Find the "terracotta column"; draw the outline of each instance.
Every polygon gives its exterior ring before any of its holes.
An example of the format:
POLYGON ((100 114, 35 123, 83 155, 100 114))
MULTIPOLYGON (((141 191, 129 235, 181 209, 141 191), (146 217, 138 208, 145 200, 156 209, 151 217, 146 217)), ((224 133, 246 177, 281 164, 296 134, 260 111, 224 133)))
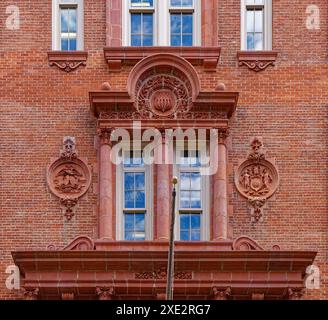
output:
POLYGON ((106 46, 121 46, 122 44, 122 39, 121 35, 122 31, 122 20, 121 16, 122 12, 122 0, 106 0, 106 46))
POLYGON ((111 129, 102 129, 97 132, 100 138, 99 161, 99 229, 99 239, 109 240, 113 240, 113 197, 112 182, 113 178, 112 167, 112 163, 110 158, 112 145, 110 139, 111 129))
POLYGON ((226 141, 228 134, 227 128, 226 130, 218 129, 218 144, 217 148, 216 155, 218 166, 217 171, 213 178, 214 179, 213 196, 213 241, 223 240, 227 239, 228 233, 228 210, 227 187, 227 154, 226 141))
POLYGON ((156 220, 157 228, 157 235, 156 240, 161 241, 169 241, 170 223, 170 168, 169 164, 165 164, 165 158, 166 142, 164 132, 162 132, 162 136, 161 147, 162 148, 161 159, 159 159, 162 163, 157 164, 156 168, 157 170, 157 194, 156 198, 157 210, 156 220))
POLYGON ((114 293, 114 289, 112 288, 98 288, 100 287, 96 288, 96 293, 100 301, 101 300, 112 300, 114 293))
POLYGON ((213 290, 213 300, 228 300, 231 294, 231 289, 230 287, 224 290, 225 289, 219 289, 215 287, 211 290, 213 290))

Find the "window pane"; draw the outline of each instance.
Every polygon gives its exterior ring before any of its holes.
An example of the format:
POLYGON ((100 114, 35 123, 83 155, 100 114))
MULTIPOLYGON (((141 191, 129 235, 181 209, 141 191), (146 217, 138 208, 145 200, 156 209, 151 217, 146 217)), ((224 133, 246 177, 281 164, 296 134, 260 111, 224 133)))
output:
POLYGON ((190 224, 189 217, 188 215, 181 215, 180 222, 180 229, 183 230, 188 230, 190 228, 190 224))
POLYGON ((180 240, 183 241, 188 241, 190 240, 189 235, 189 231, 180 231, 180 240))
POLYGON ((77 22, 76 24, 77 18, 77 10, 73 8, 72 8, 70 9, 69 10, 69 32, 74 33, 78 32, 77 31, 77 22))
POLYGON ((141 213, 142 214, 126 213, 124 215, 124 229, 125 227, 124 235, 124 239, 130 241, 141 241, 145 240, 145 214, 141 213))
POLYGON ((200 231, 200 215, 198 214, 195 214, 191 215, 191 228, 194 229, 199 229, 200 231))
POLYGON ((145 208, 145 192, 143 191, 136 191, 135 194, 136 197, 135 202, 135 208, 137 209, 141 209, 145 208))
POLYGON ((67 38, 62 38, 61 41, 61 50, 64 50, 65 51, 69 50, 69 39, 67 38))
POLYGON ((195 209, 201 208, 201 192, 199 191, 193 191, 190 193, 191 195, 190 208, 195 209))
POLYGON ((255 50, 262 50, 263 48, 263 40, 262 33, 256 33, 255 35, 254 42, 254 46, 255 50))
POLYGON ((201 226, 201 215, 199 214, 194 214, 182 213, 184 214, 180 214, 180 240, 183 241, 200 241, 201 239, 201 234, 200 230, 201 226))
POLYGON ((182 18, 183 24, 182 22, 183 26, 182 32, 185 34, 192 34, 193 30, 193 18, 192 14, 183 14, 182 18))
POLYGON ((129 190, 134 190, 134 174, 132 173, 125 173, 124 183, 124 187, 126 191, 129 190))
POLYGON ((141 191, 145 190, 145 173, 136 173, 135 176, 135 190, 141 191))
POLYGON ((201 177, 200 173, 192 173, 190 177, 191 179, 190 186, 191 184, 190 189, 193 190, 201 190, 201 177))
POLYGON ((192 7, 193 5, 193 0, 171 0, 171 6, 174 7, 192 7))
POLYGON ((181 15, 179 14, 171 14, 171 34, 180 34, 181 32, 181 15))
POLYGON ((247 49, 249 50, 253 50, 254 48, 254 34, 252 33, 247 33, 247 49))
POLYGON ((125 231, 133 231, 134 229, 134 215, 132 214, 126 214, 125 217, 125 231))
POLYGON ((133 13, 135 14, 131 14, 131 34, 136 34, 140 35, 141 33, 141 13, 133 13))
POLYGON ((144 35, 143 40, 142 46, 152 46, 153 44, 153 37, 151 36, 145 36, 144 35))
POLYGON ((254 10, 247 10, 247 32, 254 32, 254 10))
POLYGON ((131 0, 131 6, 134 7, 153 7, 153 0, 131 0))
POLYGON ((184 173, 186 172, 182 173, 181 173, 180 177, 181 183, 181 190, 190 190, 190 183, 191 185, 190 176, 192 174, 188 173, 184 173))
POLYGON ((146 35, 152 35, 153 33, 153 14, 143 14, 143 34, 146 35))
POLYGON ((191 233, 191 239, 189 240, 194 241, 200 241, 200 232, 198 231, 192 230, 191 233))
POLYGON ((258 32, 262 32, 263 30, 263 11, 261 10, 256 10, 255 13, 255 30, 253 31, 258 32))
POLYGON ((135 204, 135 195, 134 191, 125 191, 125 208, 130 209, 134 209, 135 207, 134 202, 135 204))
POLYGON ((190 192, 188 191, 182 191, 180 194, 180 206, 181 208, 185 208, 189 209, 190 207, 190 192))
POLYGON ((145 215, 143 214, 136 214, 135 217, 135 231, 142 232, 145 230, 145 215))
POLYGON ((77 48, 76 47, 76 39, 74 38, 75 39, 70 39, 69 44, 69 50, 74 50, 74 52, 77 48))
POLYGON ((68 27, 69 23, 69 13, 68 9, 61 9, 61 32, 64 33, 62 32, 68 33, 69 31, 68 27))
POLYGON ((181 36, 179 35, 171 35, 171 46, 181 46, 181 36))

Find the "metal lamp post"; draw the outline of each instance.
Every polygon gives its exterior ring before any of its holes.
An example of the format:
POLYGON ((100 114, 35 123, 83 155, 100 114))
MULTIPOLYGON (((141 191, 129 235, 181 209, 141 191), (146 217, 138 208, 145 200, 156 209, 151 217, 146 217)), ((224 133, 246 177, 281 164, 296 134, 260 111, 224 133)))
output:
POLYGON ((173 185, 172 198, 172 210, 171 219, 170 232, 169 253, 168 259, 167 276, 167 286, 166 299, 169 300, 173 300, 173 292, 174 270, 174 235, 175 217, 175 213, 176 191, 176 186, 178 182, 178 178, 177 177, 173 177, 172 181, 173 185))

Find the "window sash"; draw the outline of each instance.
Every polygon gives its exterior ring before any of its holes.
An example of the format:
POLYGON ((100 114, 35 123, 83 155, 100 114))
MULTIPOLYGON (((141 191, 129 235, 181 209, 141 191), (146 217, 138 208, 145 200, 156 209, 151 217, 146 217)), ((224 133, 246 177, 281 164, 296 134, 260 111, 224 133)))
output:
POLYGON ((153 12, 153 46, 171 46, 171 25, 170 20, 171 12, 181 13, 188 12, 193 13, 193 33, 192 46, 201 46, 201 0, 193 0, 193 7, 172 7, 170 4, 170 0, 154 0, 153 8, 133 7, 130 6, 130 0, 123 0, 122 13, 122 40, 123 46, 131 46, 131 13, 144 12, 153 12))
POLYGON ((255 51, 264 50, 272 50, 272 1, 270 0, 255 1, 254 3, 250 3, 246 0, 241 0, 241 50, 255 51), (251 33, 247 29, 247 23, 248 19, 247 16, 249 10, 262 10, 262 32, 257 32, 253 33, 252 39, 255 39, 256 35, 258 38, 262 34, 261 39, 262 37, 262 47, 256 50, 255 45, 255 41, 253 48, 248 49, 248 37, 251 33))
MULTIPOLYGON (((62 50, 62 38, 61 21, 61 13, 62 9, 72 8, 76 9, 76 51, 84 50, 84 0, 52 0, 52 50, 62 50)), ((75 40, 75 35, 71 36, 70 35, 70 39, 75 40)))

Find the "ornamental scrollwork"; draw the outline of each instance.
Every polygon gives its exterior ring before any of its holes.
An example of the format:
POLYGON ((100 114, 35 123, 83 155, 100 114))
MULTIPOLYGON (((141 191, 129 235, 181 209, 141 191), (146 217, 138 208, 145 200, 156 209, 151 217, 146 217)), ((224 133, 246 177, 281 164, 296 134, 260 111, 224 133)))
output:
MULTIPOLYGON (((167 272, 165 267, 164 267, 152 272, 151 271, 147 272, 143 272, 137 273, 135 275, 135 279, 140 280, 166 280, 167 278, 167 272)), ((177 280, 188 280, 192 279, 192 273, 190 272, 177 272, 174 274, 174 278, 177 280)))
POLYGON ((235 184, 238 191, 241 195, 247 199, 252 208, 252 222, 259 222, 263 217, 263 209, 268 199, 272 197, 277 190, 279 183, 279 176, 278 171, 273 160, 267 159, 264 152, 262 151, 263 143, 259 138, 254 138, 251 144, 251 151, 246 160, 239 165, 235 174, 235 184))
POLYGON ((75 213, 76 206, 79 200, 89 189, 91 182, 91 171, 87 164, 87 160, 79 158, 74 137, 64 137, 62 150, 61 148, 59 158, 53 160, 47 171, 47 181, 49 189, 55 196, 59 198, 62 207, 66 218, 69 222, 71 220, 75 213))

